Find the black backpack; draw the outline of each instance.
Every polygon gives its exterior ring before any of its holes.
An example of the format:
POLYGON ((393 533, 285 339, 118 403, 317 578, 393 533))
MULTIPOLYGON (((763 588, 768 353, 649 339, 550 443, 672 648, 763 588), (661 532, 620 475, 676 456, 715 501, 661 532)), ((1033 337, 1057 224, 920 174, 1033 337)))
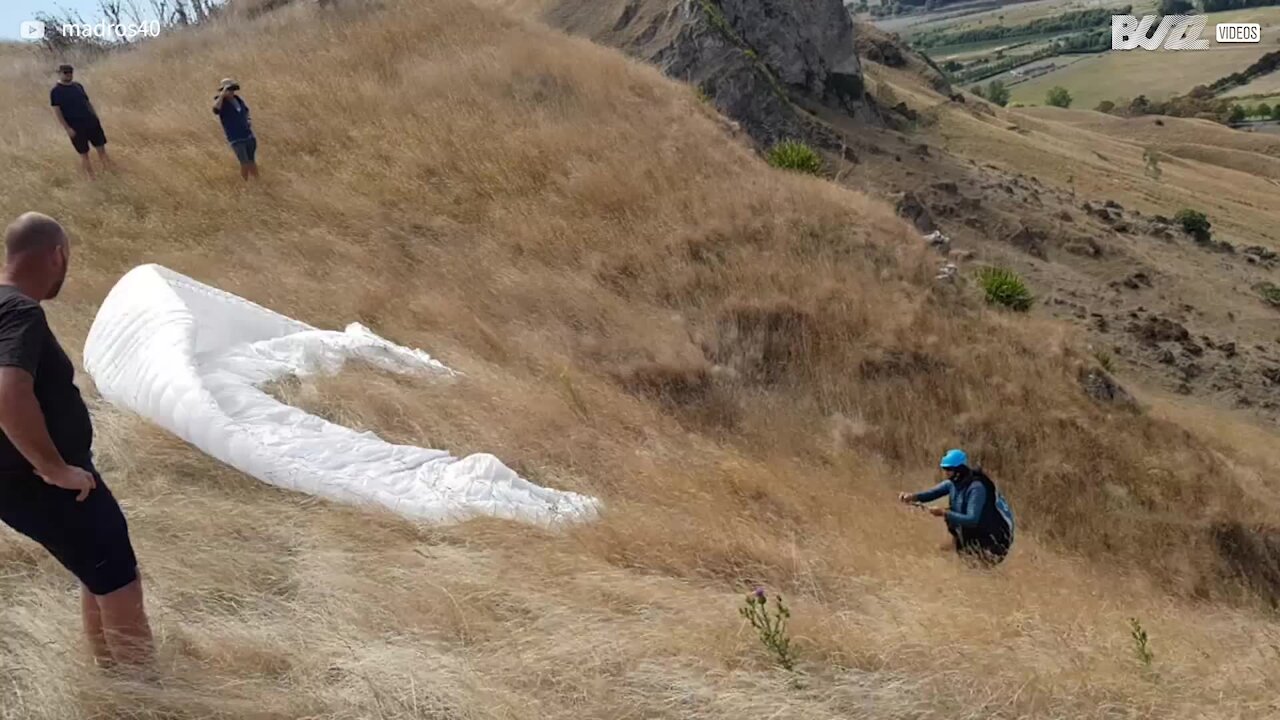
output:
POLYGON ((981 469, 973 469, 971 482, 980 482, 986 490, 986 503, 980 514, 979 526, 971 533, 976 537, 987 539, 1006 551, 1012 546, 1014 538, 1015 522, 1011 507, 990 478, 981 469))

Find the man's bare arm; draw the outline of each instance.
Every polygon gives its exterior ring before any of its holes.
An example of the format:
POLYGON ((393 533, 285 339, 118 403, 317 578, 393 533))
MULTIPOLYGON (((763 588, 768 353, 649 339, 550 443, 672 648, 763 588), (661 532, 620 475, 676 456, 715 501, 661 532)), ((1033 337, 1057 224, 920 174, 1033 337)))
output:
POLYGON ((68 122, 66 121, 60 106, 54 106, 53 110, 56 118, 66 132, 70 133, 72 129, 68 122))
POLYGON ((47 477, 65 468, 66 464, 54 444, 48 432, 44 416, 34 392, 34 379, 29 373, 19 367, 0 367, 0 429, 10 441, 34 467, 38 474, 47 477))

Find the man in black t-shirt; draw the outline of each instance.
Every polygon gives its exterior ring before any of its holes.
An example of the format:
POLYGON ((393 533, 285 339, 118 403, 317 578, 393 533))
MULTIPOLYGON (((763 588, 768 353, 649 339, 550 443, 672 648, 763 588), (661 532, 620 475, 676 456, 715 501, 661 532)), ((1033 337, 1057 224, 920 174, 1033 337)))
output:
POLYGON ((73 69, 71 65, 64 64, 59 67, 59 80, 50 93, 50 100, 56 117, 68 135, 76 152, 80 156, 83 168, 91 180, 95 177, 89 157, 89 148, 91 144, 96 148, 104 169, 110 167, 110 161, 105 147, 107 140, 99 118, 82 84, 73 80, 73 69))
POLYGON ((5 229, 5 264, 0 273, 0 521, 46 548, 82 585, 82 614, 89 645, 100 664, 120 663, 134 665, 148 662, 152 653, 152 638, 144 606, 141 583, 125 517, 92 461, 93 428, 89 412, 74 381, 75 368, 49 327, 41 302, 57 297, 65 279, 70 255, 69 239, 57 221, 38 213, 25 213, 5 229))

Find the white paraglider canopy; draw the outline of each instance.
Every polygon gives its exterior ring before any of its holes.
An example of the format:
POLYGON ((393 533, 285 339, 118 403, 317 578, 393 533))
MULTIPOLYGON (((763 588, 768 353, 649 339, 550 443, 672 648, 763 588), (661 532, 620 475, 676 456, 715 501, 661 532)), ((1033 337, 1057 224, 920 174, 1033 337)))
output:
POLYGON ((370 432, 358 432, 284 404, 259 389, 262 384, 285 377, 338 372, 347 359, 359 359, 393 372, 434 374, 443 378, 457 374, 424 352, 395 345, 354 322, 342 332, 320 330, 163 267, 151 263, 134 268, 117 282, 98 311, 84 347, 84 365, 105 400, 141 415, 213 457, 266 483, 341 502, 378 505, 410 518, 448 523, 482 515, 548 525, 594 518, 600 504, 593 497, 545 488, 521 478, 492 454, 480 453, 458 458, 443 450, 387 443, 370 432))

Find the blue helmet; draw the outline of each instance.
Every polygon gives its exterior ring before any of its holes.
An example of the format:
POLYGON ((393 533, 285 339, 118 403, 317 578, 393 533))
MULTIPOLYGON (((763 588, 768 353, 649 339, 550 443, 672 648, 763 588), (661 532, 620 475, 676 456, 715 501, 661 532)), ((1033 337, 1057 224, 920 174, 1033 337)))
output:
POLYGON ((943 457, 940 463, 940 467, 944 469, 952 469, 968 465, 968 459, 966 453, 958 449, 950 449, 943 457))

